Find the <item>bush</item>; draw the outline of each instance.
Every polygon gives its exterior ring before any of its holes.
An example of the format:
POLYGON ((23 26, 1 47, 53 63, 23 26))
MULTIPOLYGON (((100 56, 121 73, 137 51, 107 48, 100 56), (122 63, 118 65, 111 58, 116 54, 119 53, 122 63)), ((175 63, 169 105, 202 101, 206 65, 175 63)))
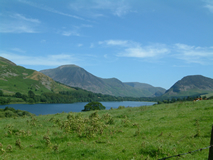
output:
POLYGON ((124 106, 119 106, 118 109, 122 109, 126 107, 124 106))
POLYGON ((15 112, 17 110, 13 109, 15 108, 9 107, 8 106, 4 108, 4 111, 11 110, 9 111, 15 112))
POLYGON ((16 94, 14 96, 17 98, 22 98, 22 94, 20 92, 16 92, 16 94))
POLYGON ((84 111, 97 110, 103 110, 107 107, 103 106, 100 102, 89 102, 88 104, 84 106, 84 110, 81 111, 84 111))
POLYGON ((10 110, 6 110, 5 113, 5 117, 13 117, 15 115, 14 112, 13 112, 10 110))

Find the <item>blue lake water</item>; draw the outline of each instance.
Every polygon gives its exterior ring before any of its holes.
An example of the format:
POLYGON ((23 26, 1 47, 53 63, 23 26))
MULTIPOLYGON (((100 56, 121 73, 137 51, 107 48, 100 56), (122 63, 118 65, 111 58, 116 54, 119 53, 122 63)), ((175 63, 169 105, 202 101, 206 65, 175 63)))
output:
MULTIPOLYGON (((14 104, 4 105, 0 105, 0 108, 5 108, 6 106, 11 107, 15 108, 13 109, 18 109, 27 111, 34 114, 39 115, 54 114, 64 112, 82 112, 80 111, 84 109, 84 106, 89 102, 77 102, 79 103, 63 104, 14 104)), ((147 102, 129 101, 124 101, 120 102, 101 102, 106 108, 107 109, 114 108, 118 108, 119 106, 132 107, 145 106, 149 106, 155 104, 155 102, 147 102)))

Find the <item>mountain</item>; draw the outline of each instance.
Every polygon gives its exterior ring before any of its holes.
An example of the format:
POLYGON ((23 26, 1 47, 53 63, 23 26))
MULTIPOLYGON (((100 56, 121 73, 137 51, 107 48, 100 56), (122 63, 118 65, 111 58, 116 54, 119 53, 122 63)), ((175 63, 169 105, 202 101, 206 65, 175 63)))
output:
POLYGON ((153 87, 152 85, 144 83, 134 82, 125 82, 125 84, 126 84, 140 90, 143 90, 147 92, 146 94, 150 95, 151 94, 152 96, 153 92, 155 97, 156 97, 160 96, 164 94, 166 90, 164 88, 158 87, 153 87))
POLYGON ((163 96, 188 96, 199 95, 213 92, 213 79, 206 77, 205 77, 201 75, 190 75, 192 76, 187 76, 178 81, 168 90, 167 90, 163 96))
POLYGON ((57 83, 51 78, 41 73, 31 69, 27 69, 23 67, 17 65, 9 60, 2 57, 0 57, 0 90, 3 90, 4 93, 11 94, 18 92, 25 94, 27 94, 29 90, 33 90, 38 96, 44 92, 49 92, 53 91, 56 92, 61 91, 74 90, 74 89, 61 84, 57 83))
POLYGON ((74 65, 64 65, 54 69, 50 69, 39 71, 42 73, 61 83, 65 84, 72 87, 78 87, 92 92, 97 93, 107 94, 115 96, 120 96, 125 97, 123 96, 132 97, 153 97, 161 93, 156 94, 157 91, 162 92, 161 94, 165 93, 165 89, 160 89, 162 90, 156 89, 155 91, 155 87, 151 86, 143 89, 144 88, 136 88, 128 84, 124 83, 119 80, 115 78, 111 78, 107 79, 100 78, 88 72, 84 69, 78 66, 74 65))

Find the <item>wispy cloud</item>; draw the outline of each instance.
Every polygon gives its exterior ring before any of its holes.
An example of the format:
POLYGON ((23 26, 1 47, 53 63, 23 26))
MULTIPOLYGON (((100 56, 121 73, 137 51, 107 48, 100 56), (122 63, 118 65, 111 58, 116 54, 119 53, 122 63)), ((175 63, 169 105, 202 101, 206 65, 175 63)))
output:
POLYGON ((186 44, 178 43, 173 45, 169 45, 156 43, 149 45, 143 45, 137 42, 125 40, 107 40, 103 41, 99 41, 98 44, 103 46, 104 47, 110 47, 115 49, 117 57, 128 57, 144 59, 148 60, 159 59, 169 59, 167 58, 174 59, 178 59, 187 64, 191 63, 195 63, 205 65, 209 65, 213 63, 213 46, 208 47, 192 46, 186 44))
POLYGON ((176 52, 175 56, 177 57, 175 58, 181 59, 187 62, 188 63, 208 64, 211 64, 213 60, 213 47, 208 47, 190 46, 185 44, 181 44, 179 43, 174 45, 174 51, 176 52))
POLYGON ((42 43, 46 43, 48 41, 44 39, 43 39, 39 42, 42 43))
POLYGON ((129 42, 125 40, 107 40, 105 41, 100 41, 97 43, 102 44, 103 44, 115 46, 125 46, 129 44, 131 42, 129 42))
POLYGON ((62 35, 65 36, 80 36, 80 32, 79 34, 78 31, 72 30, 74 31, 62 31, 62 35))
POLYGON ((83 44, 79 44, 76 46, 81 47, 83 46, 83 44))
POLYGON ((40 21, 38 19, 28 18, 22 15, 17 13, 18 14, 11 15, 12 18, 13 16, 13 18, 22 20, 34 23, 40 23, 40 21))
POLYGON ((30 18, 20 14, 16 13, 16 14, 1 15, 1 19, 0 30, 1 33, 37 33, 39 32, 38 28, 40 23, 41 23, 38 19, 30 18))
POLYGON ((211 12, 213 13, 213 1, 211 0, 205 0, 206 5, 205 3, 204 7, 206 8, 211 12))
POLYGON ((78 16, 73 15, 62 12, 48 6, 47 6, 40 4, 25 0, 19 0, 19 2, 24 3, 31 6, 44 10, 50 12, 64 16, 65 16, 81 20, 85 20, 84 19, 78 16))
POLYGON ((154 58, 158 58, 165 54, 167 54, 171 51, 170 50, 166 45, 160 44, 154 44, 146 46, 144 46, 139 43, 131 41, 123 40, 107 40, 105 41, 100 41, 99 44, 101 45, 105 45, 113 47, 113 46, 117 46, 121 47, 120 51, 117 54, 117 56, 122 57, 127 57, 144 58, 150 58, 150 57, 154 58))
POLYGON ((25 56, 27 55, 13 54, 15 53, 1 51, 0 53, 0 57, 1 56, 10 60, 14 62, 19 65, 32 65, 39 66, 37 65, 48 66, 58 66, 66 64, 76 64, 77 62, 79 60, 72 55, 66 54, 51 55, 43 56, 25 56))
POLYGON ((24 53, 27 52, 19 48, 13 48, 10 50, 21 53, 24 53))
POLYGON ((71 29, 63 28, 64 29, 58 32, 62 34, 60 35, 67 36, 82 36, 80 33, 81 29, 84 28, 89 28, 94 27, 92 25, 82 24, 83 25, 76 26, 72 26, 71 29))
POLYGON ((118 56, 128 57, 145 58, 157 58, 161 57, 161 56, 169 53, 170 51, 169 49, 163 46, 159 45, 152 45, 150 46, 137 46, 128 48, 124 50, 124 52, 119 53, 118 56))
POLYGON ((119 17, 123 16, 131 12, 131 7, 127 0, 112 0, 114 1, 108 0, 83 0, 81 1, 74 1, 70 3, 70 7, 75 10, 81 12, 83 11, 88 13, 94 17, 102 17, 105 15, 101 12, 103 11, 107 11, 112 14, 119 17))

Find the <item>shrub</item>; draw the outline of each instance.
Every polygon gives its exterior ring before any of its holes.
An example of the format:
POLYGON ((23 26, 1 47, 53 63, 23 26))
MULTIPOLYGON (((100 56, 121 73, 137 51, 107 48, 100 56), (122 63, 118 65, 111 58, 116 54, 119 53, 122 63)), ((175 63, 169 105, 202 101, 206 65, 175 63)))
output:
POLYGON ((22 98, 22 94, 20 92, 16 92, 16 94, 14 96, 17 98, 22 98))
POLYGON ((13 112, 10 110, 6 110, 5 113, 5 117, 13 117, 15 115, 14 112, 13 112))
POLYGON ((119 106, 118 109, 122 109, 126 107, 124 106, 119 106))
POLYGON ((100 102, 92 102, 88 103, 88 104, 84 106, 84 110, 81 111, 84 111, 97 110, 103 110, 107 107, 103 106, 100 102))

